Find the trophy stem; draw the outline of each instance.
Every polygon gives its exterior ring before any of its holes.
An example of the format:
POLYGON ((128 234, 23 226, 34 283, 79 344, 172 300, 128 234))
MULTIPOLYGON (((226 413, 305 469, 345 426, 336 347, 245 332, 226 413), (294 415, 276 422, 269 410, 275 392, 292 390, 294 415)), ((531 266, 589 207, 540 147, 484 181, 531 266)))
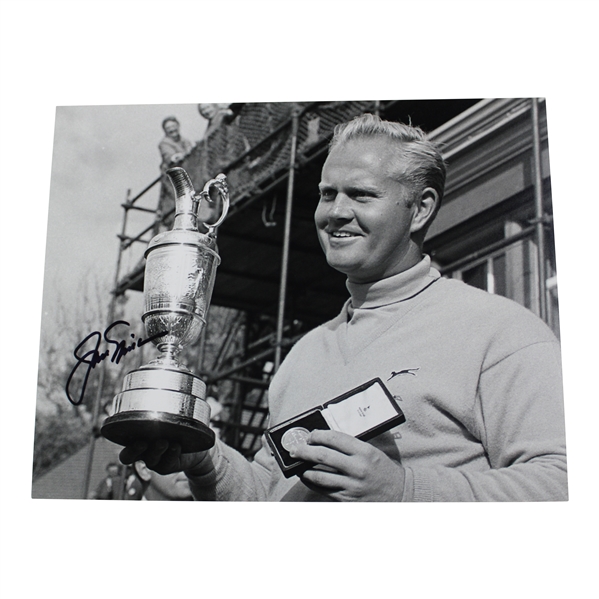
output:
POLYGON ((180 346, 169 344, 164 349, 160 347, 158 349, 162 352, 164 361, 171 361, 176 362, 181 350, 180 346))
POLYGON ((150 362, 150 364, 158 364, 166 366, 171 366, 181 368, 181 366, 179 363, 179 355, 181 350, 180 346, 170 344, 165 346, 159 346, 158 348, 160 352, 159 356, 150 362))

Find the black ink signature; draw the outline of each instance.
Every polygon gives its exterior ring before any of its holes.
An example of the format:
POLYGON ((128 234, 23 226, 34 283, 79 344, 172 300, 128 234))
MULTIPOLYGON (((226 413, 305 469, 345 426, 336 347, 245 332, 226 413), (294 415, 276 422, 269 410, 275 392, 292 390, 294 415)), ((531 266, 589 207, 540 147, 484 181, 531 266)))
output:
MULTIPOLYGON (((169 331, 163 331, 145 340, 141 338, 127 346, 125 340, 118 341, 109 337, 109 332, 115 327, 120 325, 131 326, 127 321, 119 320, 114 322, 104 330, 103 334, 99 331, 95 331, 86 336, 77 346, 73 353, 77 361, 67 380, 65 389, 68 400, 74 405, 78 405, 82 403, 91 371, 99 364, 110 356, 110 362, 117 364, 128 353, 155 339, 165 335, 169 331), (73 378, 78 369, 83 363, 87 366, 78 399, 74 400, 71 394, 70 387, 73 378), (115 346, 111 356, 110 348, 100 353, 99 349, 102 338, 108 343, 115 346), (81 354, 82 350, 86 352, 81 354)), ((131 338, 135 339, 135 334, 131 333, 131 338)))

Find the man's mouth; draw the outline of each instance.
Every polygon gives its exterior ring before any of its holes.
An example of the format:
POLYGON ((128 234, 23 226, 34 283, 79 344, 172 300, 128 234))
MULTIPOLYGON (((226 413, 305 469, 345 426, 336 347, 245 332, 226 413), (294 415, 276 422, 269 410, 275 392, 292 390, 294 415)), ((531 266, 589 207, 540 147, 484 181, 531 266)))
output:
POLYGON ((345 238, 350 238, 357 237, 358 235, 354 233, 346 231, 330 231, 329 234, 332 238, 340 239, 345 238))

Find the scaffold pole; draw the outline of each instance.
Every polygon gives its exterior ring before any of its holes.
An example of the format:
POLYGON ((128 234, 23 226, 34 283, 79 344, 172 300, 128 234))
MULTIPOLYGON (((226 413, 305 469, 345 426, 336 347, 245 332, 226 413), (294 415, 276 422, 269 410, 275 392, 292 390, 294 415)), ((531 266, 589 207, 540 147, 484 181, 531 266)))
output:
POLYGON ((289 259, 291 220, 296 162, 297 141, 299 126, 299 110, 295 106, 292 119, 291 146, 285 215, 284 232, 281 271, 276 337, 274 372, 276 372, 281 364, 283 331, 284 327, 285 304, 286 300, 289 259))
POLYGON ((539 315, 545 322, 547 319, 546 279, 545 256, 545 242, 543 196, 540 134, 539 117, 539 99, 533 97, 531 107, 532 132, 533 142, 533 168, 534 184, 535 206, 535 228, 537 248, 538 287, 539 299, 539 315))

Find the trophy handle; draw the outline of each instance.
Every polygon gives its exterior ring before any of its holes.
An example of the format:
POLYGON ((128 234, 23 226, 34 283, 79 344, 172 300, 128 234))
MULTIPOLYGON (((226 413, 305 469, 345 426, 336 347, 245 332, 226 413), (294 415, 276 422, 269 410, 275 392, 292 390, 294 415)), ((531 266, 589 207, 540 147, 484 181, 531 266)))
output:
POLYGON ((214 224, 203 223, 208 229, 209 234, 214 234, 214 230, 223 222, 227 215, 229 208, 230 202, 226 177, 224 174, 218 174, 216 178, 209 180, 205 185, 203 189, 200 193, 201 198, 205 199, 209 202, 212 202, 209 193, 211 187, 215 187, 218 191, 223 202, 223 206, 221 214, 218 220, 214 224))

